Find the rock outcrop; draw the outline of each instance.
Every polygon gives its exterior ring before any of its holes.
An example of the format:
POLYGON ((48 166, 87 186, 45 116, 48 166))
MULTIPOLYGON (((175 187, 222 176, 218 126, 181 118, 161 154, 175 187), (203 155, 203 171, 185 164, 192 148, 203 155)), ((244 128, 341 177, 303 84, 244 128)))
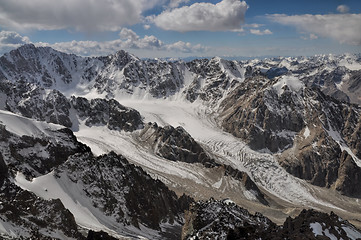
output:
POLYGON ((282 226, 278 226, 270 220, 259 213, 252 215, 247 210, 240 207, 228 200, 218 201, 211 199, 207 201, 202 201, 194 203, 186 213, 182 234, 182 239, 244 239, 251 240, 260 239, 269 240, 273 239, 277 240, 286 239, 306 240, 313 239, 356 239, 361 238, 361 232, 348 222, 343 220, 332 212, 330 214, 318 212, 314 210, 304 210, 295 218, 288 217, 282 226))
POLYGON ((54 169, 57 166, 65 162, 68 158, 71 155, 82 152, 89 152, 90 148, 82 143, 78 142, 71 130, 67 129, 49 130, 38 136, 26 135, 19 136, 6 130, 5 126, 0 124, 0 132, 2 133, 0 139, 0 145, 3 157, 8 166, 9 170, 14 173, 18 171, 22 172, 28 178, 36 177, 47 173, 54 169))
POLYGON ((143 122, 139 112, 133 109, 126 107, 122 105, 117 101, 113 99, 108 100, 99 98, 88 100, 86 98, 78 97, 72 97, 70 101, 71 105, 76 110, 78 115, 81 120, 85 121, 85 125, 90 127, 93 126, 107 126, 108 129, 113 130, 122 130, 130 132, 138 129, 143 128, 143 122))
POLYGON ((182 223, 182 215, 184 211, 193 200, 185 195, 179 198, 176 194, 168 189, 161 181, 152 179, 149 175, 140 168, 129 163, 123 156, 110 152, 109 154, 95 157, 90 153, 72 155, 66 162, 55 169, 55 174, 62 181, 68 179, 75 184, 80 182, 82 186, 80 189, 90 200, 95 208, 99 209, 105 215, 113 218, 119 223, 129 226, 131 225, 139 228, 142 225, 160 231, 160 224, 167 222, 171 224, 182 223))
POLYGON ((245 189, 254 192, 257 200, 263 204, 268 205, 268 203, 263 194, 257 186, 247 174, 234 168, 229 165, 217 163, 215 159, 211 158, 206 152, 200 144, 196 142, 186 130, 180 126, 175 128, 171 126, 160 127, 155 123, 148 123, 138 136, 143 143, 147 143, 155 154, 172 161, 179 161, 189 163, 199 163, 208 168, 218 167, 222 168, 225 176, 229 176, 236 180, 241 182, 245 189))
POLYGON ((169 160, 174 161, 180 161, 190 163, 200 163, 208 167, 216 166, 215 160, 211 159, 201 146, 197 143, 185 129, 180 126, 175 128, 171 126, 160 127, 155 123, 148 123, 145 127, 141 132, 139 136, 141 141, 146 142, 152 147, 154 153, 169 160))

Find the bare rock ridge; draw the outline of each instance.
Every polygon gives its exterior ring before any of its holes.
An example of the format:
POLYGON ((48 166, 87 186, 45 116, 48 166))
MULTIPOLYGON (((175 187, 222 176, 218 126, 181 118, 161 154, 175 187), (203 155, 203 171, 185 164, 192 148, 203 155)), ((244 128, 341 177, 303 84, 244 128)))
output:
POLYGON ((80 120, 85 120, 85 125, 90 126, 105 125, 111 130, 123 130, 129 132, 142 128, 143 128, 143 122, 139 112, 133 109, 126 107, 122 105, 117 101, 113 99, 108 100, 99 98, 88 100, 86 98, 78 97, 72 97, 70 100, 71 106, 76 110, 80 120))
POLYGON ((190 210, 186 212, 185 221, 182 232, 182 239, 210 239, 215 236, 221 239, 281 239, 356 239, 361 237, 361 232, 348 222, 343 220, 331 211, 331 214, 318 212, 314 210, 304 210, 295 218, 288 217, 282 226, 278 226, 260 213, 250 214, 247 210, 240 207, 228 200, 218 201, 211 199, 210 200, 197 202, 191 205, 190 210))
POLYGON ((172 161, 180 161, 194 164, 199 163, 203 165, 207 168, 216 168, 214 167, 222 168, 225 176, 229 176, 236 180, 241 182, 241 183, 246 189, 254 192, 258 201, 263 204, 268 205, 268 203, 263 194, 257 186, 247 174, 247 173, 235 169, 229 165, 217 163, 217 161, 209 156, 199 143, 197 143, 185 129, 180 126, 175 128, 171 126, 160 127, 155 123, 148 123, 140 133, 139 138, 151 146, 152 150, 158 155, 172 161))
POLYGON ((145 142, 147 142, 151 145, 153 150, 156 154, 165 158, 172 161, 180 161, 190 163, 201 163, 206 166, 215 166, 216 164, 214 160, 210 158, 200 145, 193 139, 185 129, 180 126, 175 128, 171 126, 160 127, 155 123, 148 123, 145 127, 140 134, 140 139, 145 142))

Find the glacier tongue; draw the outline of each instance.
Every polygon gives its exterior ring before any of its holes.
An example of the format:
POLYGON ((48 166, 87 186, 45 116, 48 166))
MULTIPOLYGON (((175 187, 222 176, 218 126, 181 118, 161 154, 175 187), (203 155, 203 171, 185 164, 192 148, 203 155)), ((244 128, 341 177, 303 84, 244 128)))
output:
MULTIPOLYGON (((322 205, 336 208, 336 207, 323 201, 319 200, 311 194, 305 181, 295 178, 284 170, 278 163, 271 154, 263 153, 259 153, 250 149, 239 139, 219 129, 215 120, 210 117, 211 110, 193 102, 193 104, 182 102, 162 100, 146 101, 128 100, 120 102, 139 111, 145 118, 145 122, 156 122, 162 125, 182 126, 184 128, 219 161, 223 163, 228 164, 239 170, 244 171, 259 185, 274 195, 291 203, 306 206, 314 205, 312 206, 322 205)), ((141 149, 131 135, 99 129, 89 129, 85 127, 75 133, 79 140, 87 144, 99 154, 112 150, 125 155, 131 161, 144 167, 155 174, 164 179, 169 178, 169 175, 188 179, 198 184, 207 185, 208 180, 197 167, 190 165, 170 162, 148 154, 145 155, 145 149, 141 149)))

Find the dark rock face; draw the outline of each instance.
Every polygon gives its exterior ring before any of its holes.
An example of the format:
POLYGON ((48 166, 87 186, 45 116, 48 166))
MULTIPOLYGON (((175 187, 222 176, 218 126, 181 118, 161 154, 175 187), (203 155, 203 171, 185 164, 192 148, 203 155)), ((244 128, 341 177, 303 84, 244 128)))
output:
POLYGON ((90 152, 89 147, 77 141, 77 140, 70 129, 49 130, 48 135, 40 137, 23 135, 24 136, 18 136, 7 131, 4 126, 0 124, 1 131, 3 134, 0 140, 0 145, 4 159, 8 164, 8 168, 14 172, 21 171, 25 176, 30 178, 45 174, 51 171, 55 167, 65 162, 70 155, 81 152, 90 152))
POLYGON ((0 81, 0 93, 6 94, 6 99, 4 105, 6 110, 19 114, 26 117, 35 119, 40 121, 44 121, 62 125, 66 127, 71 127, 72 123, 69 116, 70 104, 66 97, 63 94, 56 90, 45 91, 44 89, 28 82, 20 81, 13 83, 6 81, 0 81))
POLYGON ((188 66, 190 72, 192 72, 195 76, 192 82, 187 89, 185 89, 183 93, 185 94, 187 99, 192 102, 199 98, 209 103, 216 102, 224 96, 224 94, 238 82, 235 78, 242 78, 243 76, 241 72, 240 72, 236 63, 232 61, 228 61, 221 59, 217 58, 213 58, 209 60, 208 59, 194 60, 187 63, 187 68, 188 66), (226 68, 228 72, 224 71, 226 68))
POLYGON ((116 240, 118 239, 111 236, 107 233, 103 231, 97 232, 90 230, 88 233, 86 240, 116 240))
POLYGON ((277 230, 277 226, 267 218, 257 213, 254 215, 250 214, 247 210, 242 208, 227 200, 221 201, 216 201, 212 199, 205 202, 201 201, 191 205, 190 210, 186 212, 185 221, 182 232, 182 239, 259 239, 265 237, 269 233, 277 230))
POLYGON ((2 154, 0 152, 0 187, 1 187, 4 181, 8 176, 8 169, 6 163, 4 162, 2 154))
POLYGON ((247 80, 234 90, 221 104, 222 111, 221 116, 223 128, 234 135, 243 139, 248 143, 251 148, 258 150, 267 149, 273 152, 281 151, 292 146, 294 133, 299 131, 304 127, 304 123, 302 113, 303 107, 298 100, 298 96, 287 87, 279 97, 274 91, 268 91, 269 81, 263 77, 254 77, 247 80))
POLYGON ((25 80, 31 83, 35 83, 40 84, 45 87, 49 87, 54 86, 56 79, 53 78, 55 74, 60 81, 59 83, 67 84, 73 81, 71 73, 76 68, 79 57, 59 52, 47 47, 36 47, 31 44, 27 44, 17 49, 11 51, 10 53, 6 54, 0 58, 0 64, 2 67, 2 74, 8 78, 20 80, 25 80))
POLYGON ((4 183, 0 188, 0 199, 1 203, 0 212, 0 219, 13 227, 14 239, 53 239, 58 238, 59 233, 68 238, 85 239, 79 232, 74 218, 68 209, 65 208, 59 199, 51 200, 44 200, 29 192, 21 189, 8 179, 6 179, 4 183))
POLYGON ((274 67, 272 68, 271 68, 265 73, 268 78, 270 79, 283 75, 287 74, 287 73, 289 70, 285 67, 280 68, 274 67))
POLYGON ((79 97, 72 97, 70 101, 72 106, 76 109, 80 118, 82 119, 86 119, 85 124, 88 126, 106 125, 110 130, 116 130, 133 131, 143 127, 143 122, 139 112, 133 109, 125 107, 117 101, 113 99, 109 100, 103 99, 93 99, 89 101, 85 98, 79 97))
POLYGON ((350 155, 345 151, 343 151, 340 158, 340 166, 338 170, 338 176, 339 176, 335 184, 335 189, 339 191, 343 194, 350 196, 355 196, 360 197, 361 195, 361 191, 357 184, 354 183, 360 183, 361 181, 361 170, 355 163, 350 155))
POLYGON ((152 145, 154 152, 158 155, 172 161, 180 161, 190 163, 201 163, 207 166, 214 166, 216 165, 213 159, 211 159, 203 149, 190 135, 185 129, 180 126, 176 128, 168 125, 163 128, 159 126, 155 123, 148 123, 145 127, 140 134, 140 139, 147 142, 152 145))
POLYGON ((291 217, 287 218, 282 227, 275 224, 270 220, 259 213, 252 215, 247 210, 227 201, 216 201, 212 199, 206 202, 200 201, 191 205, 190 210, 186 212, 182 235, 182 239, 245 239, 249 240, 258 239, 274 239, 278 240, 285 239, 294 239, 298 240, 315 239, 327 239, 331 236, 337 239, 353 239, 357 236, 361 237, 361 232, 348 222, 343 220, 333 213, 329 214, 318 212, 314 210, 303 210, 296 218, 292 219, 291 217), (354 232, 354 237, 346 232, 354 232))
POLYGON ((361 232, 348 222, 343 220, 338 216, 332 212, 330 214, 318 212, 314 210, 306 210, 304 209, 298 216, 293 219, 291 217, 287 218, 280 232, 282 237, 288 236, 294 239, 330 239, 329 235, 337 239, 356 239, 345 232, 352 230, 358 235, 357 239, 361 236, 361 232), (315 227, 318 226, 322 229, 320 233, 315 234, 313 228, 317 228, 315 227))
POLYGON ((92 201, 94 207, 99 208, 105 215, 114 217, 117 222, 138 227, 140 223, 152 229, 160 230, 160 224, 163 222, 168 222, 172 224, 176 222, 182 222, 181 215, 188 206, 192 199, 185 196, 178 198, 175 193, 171 191, 159 180, 154 180, 146 173, 142 169, 131 164, 122 156, 113 152, 95 158, 91 153, 74 155, 70 157, 68 161, 55 170, 58 177, 65 176, 74 182, 82 181, 84 188, 83 190, 92 201))

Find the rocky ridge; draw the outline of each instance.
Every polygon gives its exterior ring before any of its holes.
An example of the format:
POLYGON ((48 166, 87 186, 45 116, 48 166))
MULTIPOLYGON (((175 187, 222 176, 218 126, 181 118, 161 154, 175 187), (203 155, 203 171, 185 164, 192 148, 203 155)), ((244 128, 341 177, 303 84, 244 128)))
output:
POLYGON ((361 232, 348 222, 343 220, 332 212, 329 214, 305 209, 295 218, 288 217, 282 226, 278 226, 270 220, 259 213, 251 214, 245 209, 238 206, 229 200, 217 201, 211 198, 210 200, 197 202, 191 205, 190 210, 186 212, 185 224, 182 233, 182 239, 271 239, 357 239, 361 237, 361 232))
POLYGON ((201 164, 207 168, 217 168, 224 176, 228 176, 237 181, 247 190, 252 192, 258 201, 265 205, 269 205, 264 195, 247 173, 238 170, 229 165, 219 163, 208 154, 200 144, 196 142, 193 138, 183 127, 179 126, 175 128, 171 126, 160 127, 155 123, 148 123, 143 130, 139 133, 139 137, 144 145, 148 144, 156 155, 158 155, 171 161, 179 161, 194 164, 201 164))
POLYGON ((48 90, 35 84, 26 82, 17 82, 13 83, 8 81, 0 81, 0 93, 3 103, 0 109, 10 111, 28 118, 32 118, 41 121, 63 125, 74 130, 79 129, 79 125, 83 120, 85 125, 89 127, 94 126, 107 126, 110 130, 127 131, 133 131, 143 127, 142 116, 135 110, 124 106, 114 99, 105 99, 97 98, 89 100, 82 97, 74 97, 68 98, 59 91, 54 89, 48 90))

